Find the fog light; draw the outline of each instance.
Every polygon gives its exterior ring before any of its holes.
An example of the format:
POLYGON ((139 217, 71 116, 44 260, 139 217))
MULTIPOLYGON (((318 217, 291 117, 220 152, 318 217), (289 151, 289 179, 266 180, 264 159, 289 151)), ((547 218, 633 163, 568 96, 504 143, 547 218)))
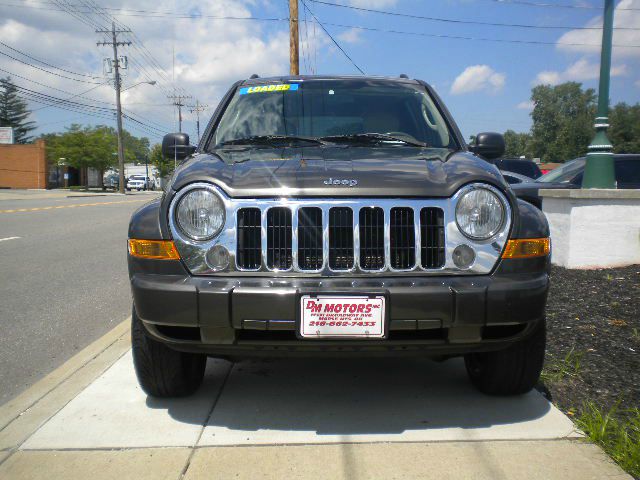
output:
POLYGON ((453 252, 453 259, 454 263, 458 268, 463 269, 467 269, 474 263, 475 259, 475 251, 470 246, 466 245, 458 245, 453 252))
POLYGON ((209 250, 206 255, 206 261, 209 267, 214 271, 219 271, 223 270, 227 268, 229 264, 229 255, 228 251, 224 246, 220 245, 216 245, 209 250))

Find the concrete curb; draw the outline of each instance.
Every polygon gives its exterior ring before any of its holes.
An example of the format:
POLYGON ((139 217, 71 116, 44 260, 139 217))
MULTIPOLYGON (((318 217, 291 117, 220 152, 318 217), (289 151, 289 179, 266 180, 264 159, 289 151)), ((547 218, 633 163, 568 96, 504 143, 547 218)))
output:
MULTIPOLYGON (((130 317, 88 346, 55 370, 24 392, 0 407, 0 451, 14 451, 42 425, 97 378, 130 348, 130 317)), ((0 464, 6 459, 0 458, 0 464)))

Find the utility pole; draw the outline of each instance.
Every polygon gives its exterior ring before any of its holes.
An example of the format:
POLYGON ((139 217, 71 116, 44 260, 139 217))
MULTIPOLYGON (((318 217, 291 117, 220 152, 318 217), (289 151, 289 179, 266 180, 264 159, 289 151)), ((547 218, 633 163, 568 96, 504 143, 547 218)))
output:
POLYGON ((581 188, 616 188, 614 167, 613 148, 606 132, 609 125, 608 121, 609 99, 610 76, 614 7, 614 0, 604 0, 604 9, 603 32, 602 40, 597 115, 595 121, 596 134, 588 148, 585 171, 581 188))
POLYGON ((182 133, 182 107, 186 105, 182 102, 186 99, 190 99, 193 98, 189 95, 178 95, 174 94, 167 97, 168 99, 173 100, 173 105, 178 107, 178 112, 179 126, 178 131, 182 133))
POLYGON ((289 0, 290 26, 290 75, 299 75, 299 33, 298 10, 298 0, 289 0))
POLYGON ((131 41, 118 41, 117 36, 121 33, 131 33, 131 30, 116 30, 115 22, 112 22, 112 30, 96 30, 96 33, 100 33, 111 34, 113 40, 109 41, 96 42, 98 46, 102 46, 111 45, 113 49, 113 57, 114 79, 116 94, 117 126, 118 159, 119 169, 119 192, 125 195, 124 155, 123 134, 122 121, 121 92, 120 61, 118 55, 118 46, 127 46, 131 45, 131 41))
POLYGON ((197 133, 198 145, 200 142, 200 113, 204 111, 208 106, 208 105, 201 105, 197 99, 195 105, 191 107, 190 112, 192 113, 196 113, 196 121, 197 133))

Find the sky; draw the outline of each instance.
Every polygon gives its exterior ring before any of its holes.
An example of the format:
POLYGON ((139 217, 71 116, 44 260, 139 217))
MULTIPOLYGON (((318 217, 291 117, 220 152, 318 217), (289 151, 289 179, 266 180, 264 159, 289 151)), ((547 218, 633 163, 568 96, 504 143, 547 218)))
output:
MULTIPOLYGON (((36 134, 61 131, 72 123, 114 125, 115 94, 109 75, 104 72, 103 59, 111 56, 111 47, 95 45, 106 36, 95 31, 110 27, 113 20, 118 22, 120 40, 134 42, 119 49, 129 61, 125 72, 123 100, 125 128, 156 143, 164 133, 177 130, 177 111, 168 95, 186 95, 183 130, 196 138, 194 102, 207 106, 200 116, 202 129, 232 82, 257 74, 264 77, 289 73, 288 0, 200 0, 196 1, 136 0, 0 0, 0 76, 9 76, 30 98, 29 104, 38 127, 36 134), (73 104, 71 111, 60 108, 59 98, 82 104, 95 105, 88 115, 86 107, 73 104), (135 84, 155 80, 155 85, 135 84)), ((360 74, 359 69, 370 75, 397 76, 402 73, 429 82, 442 97, 466 137, 483 131, 530 130, 531 90, 535 85, 577 81, 597 91, 603 0, 300 0, 301 74, 360 74), (370 12, 361 9, 381 10, 395 15, 370 12), (340 4, 355 8, 346 8, 326 3, 340 4), (341 51, 320 24, 341 47, 341 51)), ((616 2, 611 102, 640 102, 640 0, 620 0, 616 2)))

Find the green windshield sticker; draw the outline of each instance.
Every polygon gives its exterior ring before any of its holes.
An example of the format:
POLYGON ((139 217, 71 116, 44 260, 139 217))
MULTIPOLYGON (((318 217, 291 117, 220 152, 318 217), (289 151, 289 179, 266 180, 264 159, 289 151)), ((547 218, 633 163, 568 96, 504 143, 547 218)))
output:
POLYGON ((274 92, 297 91, 300 85, 296 84, 272 84, 270 85, 265 85, 241 88, 239 91, 239 95, 242 95, 256 93, 270 93, 274 92))

